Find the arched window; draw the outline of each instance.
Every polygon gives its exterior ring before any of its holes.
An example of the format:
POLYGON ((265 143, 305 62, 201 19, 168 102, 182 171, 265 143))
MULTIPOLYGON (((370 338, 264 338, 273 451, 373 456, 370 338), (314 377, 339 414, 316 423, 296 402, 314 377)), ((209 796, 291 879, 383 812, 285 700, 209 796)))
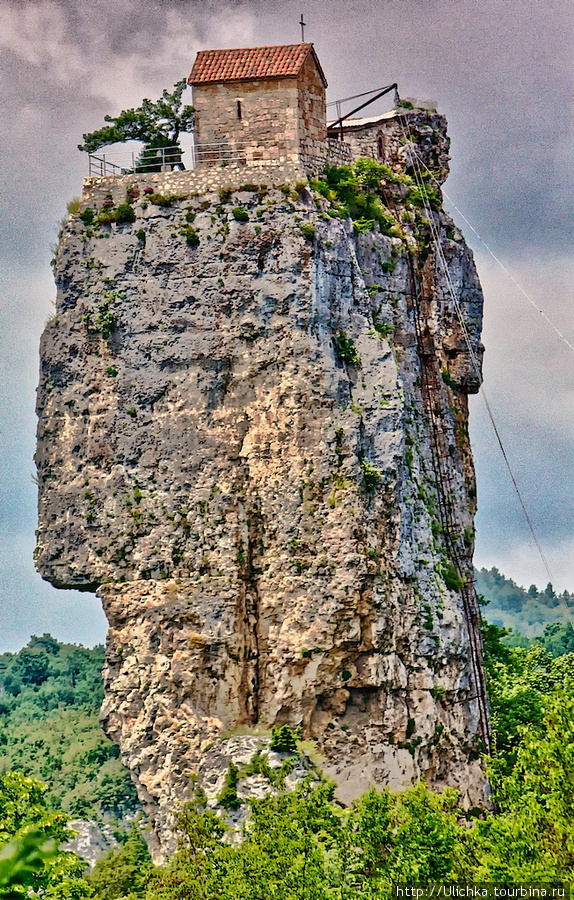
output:
POLYGON ((237 99, 237 117, 238 119, 242 119, 242 105, 241 100, 237 99))
POLYGON ((377 147, 378 157, 381 159, 385 158, 384 157, 384 144, 383 139, 381 135, 379 135, 377 141, 377 147))

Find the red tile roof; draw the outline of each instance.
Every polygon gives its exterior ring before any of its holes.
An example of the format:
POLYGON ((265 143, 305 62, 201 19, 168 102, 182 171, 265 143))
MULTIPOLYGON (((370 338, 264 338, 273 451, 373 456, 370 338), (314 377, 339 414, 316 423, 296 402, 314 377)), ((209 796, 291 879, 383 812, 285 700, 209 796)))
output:
POLYGON ((311 42, 301 44, 217 50, 204 50, 198 52, 188 81, 191 85, 285 77, 296 77, 311 53, 326 88, 327 82, 311 42))

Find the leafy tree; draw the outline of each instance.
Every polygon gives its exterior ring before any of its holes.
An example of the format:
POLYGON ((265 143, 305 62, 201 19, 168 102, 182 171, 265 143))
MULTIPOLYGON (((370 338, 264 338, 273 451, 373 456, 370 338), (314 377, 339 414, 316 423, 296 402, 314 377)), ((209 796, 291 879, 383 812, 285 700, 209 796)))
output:
POLYGON ((154 149, 170 147, 179 148, 170 155, 169 161, 182 166, 179 145, 180 133, 193 131, 194 121, 194 110, 192 106, 183 104, 182 99, 187 80, 183 79, 175 84, 172 92, 164 90, 160 99, 155 102, 145 98, 140 107, 123 111, 116 117, 106 115, 104 118, 109 124, 96 131, 82 135, 85 143, 77 145, 80 150, 92 153, 109 144, 133 140, 143 142, 145 146, 140 162, 149 172, 150 162, 154 157, 154 149))
POLYGON ((0 897, 4 900, 20 900, 33 887, 39 873, 44 869, 46 862, 53 859, 57 854, 57 841, 47 838, 41 831, 30 831, 19 839, 0 846, 0 897))
POLYGON ((279 728, 272 728, 272 735, 270 745, 270 749, 277 752, 294 753, 297 749, 297 741, 301 739, 301 729, 297 728, 294 732, 289 725, 285 724, 279 728))
POLYGON ((97 861, 91 873, 87 876, 87 880, 94 893, 95 897, 104 900, 116 900, 125 896, 138 897, 143 896, 151 873, 151 858, 138 826, 134 824, 126 842, 110 851, 106 856, 97 861))
POLYGON ((60 650, 60 643, 48 633, 45 633, 40 637, 36 635, 32 635, 30 640, 27 646, 32 649, 44 649, 48 654, 57 655, 60 650))
POLYGON ((150 884, 148 899, 164 900, 183 896, 192 900, 265 900, 273 896, 286 900, 324 900, 342 895, 331 891, 338 879, 337 868, 328 866, 326 846, 335 848, 337 835, 341 830, 341 821, 333 803, 333 786, 324 781, 314 785, 306 781, 292 792, 250 801, 251 814, 245 828, 244 841, 237 847, 231 847, 222 842, 222 829, 213 813, 198 811, 192 804, 179 824, 186 832, 181 848, 167 867, 156 872, 150 884))
POLYGON ((565 624, 557 622, 547 624, 543 633, 537 640, 554 658, 574 651, 574 630, 570 621, 565 624))
POLYGON ((574 876, 574 697, 565 695, 564 689, 557 689, 543 700, 543 717, 538 727, 523 726, 515 765, 509 776, 498 780, 496 794, 501 812, 498 816, 490 815, 475 828, 476 880, 510 882, 515 881, 571 881, 574 876))
POLYGON ((85 863, 73 853, 57 850, 57 844, 72 837, 73 832, 68 829, 68 816, 48 810, 45 799, 46 786, 34 779, 28 778, 18 773, 10 772, 0 776, 0 897, 25 897, 29 888, 55 900, 77 900, 89 896, 89 889, 83 877, 85 863))
POLYGON ((16 676, 19 676, 24 684, 39 685, 43 683, 48 677, 50 670, 50 660, 47 652, 42 649, 36 649, 24 648, 18 655, 13 671, 16 676))

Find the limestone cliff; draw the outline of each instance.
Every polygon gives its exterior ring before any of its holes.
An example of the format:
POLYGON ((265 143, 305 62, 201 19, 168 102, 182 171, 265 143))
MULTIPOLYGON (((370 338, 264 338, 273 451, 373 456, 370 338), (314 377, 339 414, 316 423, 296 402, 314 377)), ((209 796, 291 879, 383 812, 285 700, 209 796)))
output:
MULTIPOLYGON (((269 169, 126 176, 93 181, 85 188, 81 215, 71 216, 62 234, 56 262, 57 310, 42 339, 37 462, 40 488, 37 567, 56 586, 100 592, 109 623, 102 726, 119 745, 164 849, 170 846, 173 808, 189 795, 191 773, 199 771, 208 750, 223 757, 231 732, 262 733, 288 722, 314 741, 345 802, 373 785, 398 787, 415 778, 458 786, 467 804, 483 800, 476 676, 472 668, 463 582, 471 570, 475 484, 467 430, 467 392, 478 389, 464 330, 479 361, 482 297, 470 250, 444 211, 431 214, 455 293, 453 298, 430 238, 428 212, 407 199, 405 185, 391 179, 382 188, 397 227, 370 231, 332 213, 331 201, 296 182, 298 173, 269 169), (452 561, 452 529, 457 530, 458 570, 452 561), (106 225, 106 210, 129 210, 106 225)), ((417 147, 442 181, 447 173, 445 123, 440 117, 412 112, 409 122, 417 147)), ((397 130, 388 163, 402 173, 410 162, 397 130)))

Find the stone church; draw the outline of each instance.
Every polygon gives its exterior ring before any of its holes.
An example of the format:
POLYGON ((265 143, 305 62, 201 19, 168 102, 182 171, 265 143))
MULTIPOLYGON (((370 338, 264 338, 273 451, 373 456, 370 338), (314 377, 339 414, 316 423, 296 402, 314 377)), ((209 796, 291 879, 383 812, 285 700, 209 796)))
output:
POLYGON ((300 44, 198 51, 188 82, 192 86, 195 111, 195 166, 292 164, 312 175, 322 172, 326 164, 337 165, 350 164, 360 156, 370 156, 388 164, 399 152, 399 120, 407 111, 400 109, 369 117, 350 117, 335 127, 328 123, 326 97, 327 81, 312 42, 300 44))

